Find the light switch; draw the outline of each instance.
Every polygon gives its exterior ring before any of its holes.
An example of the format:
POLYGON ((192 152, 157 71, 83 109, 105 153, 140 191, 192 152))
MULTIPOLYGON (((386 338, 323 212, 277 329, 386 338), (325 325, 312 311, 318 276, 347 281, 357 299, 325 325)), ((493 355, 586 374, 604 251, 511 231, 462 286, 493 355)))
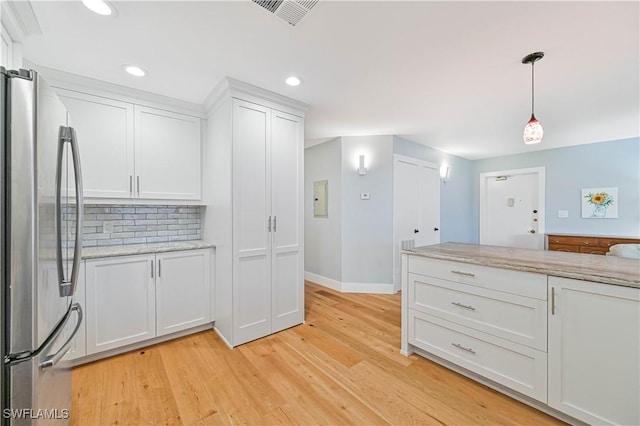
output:
POLYGON ((370 193, 366 192, 364 192, 360 194, 360 199, 363 200, 369 200, 370 198, 370 193))
POLYGON ((558 210, 558 218, 567 218, 569 217, 569 213, 568 210, 558 210))

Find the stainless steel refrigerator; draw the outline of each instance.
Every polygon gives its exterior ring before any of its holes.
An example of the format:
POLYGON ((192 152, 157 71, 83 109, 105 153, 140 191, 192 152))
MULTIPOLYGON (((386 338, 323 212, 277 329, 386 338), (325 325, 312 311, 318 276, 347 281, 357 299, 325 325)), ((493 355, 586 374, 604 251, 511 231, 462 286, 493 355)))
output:
POLYGON ((1 67, 0 162, 0 255, 2 355, 2 425, 68 424, 69 420, 71 395, 71 375, 69 363, 62 360, 82 322, 82 308, 74 296, 81 260, 83 203, 81 171, 75 130, 67 125, 68 119, 65 107, 42 78, 32 70, 8 71, 1 67))

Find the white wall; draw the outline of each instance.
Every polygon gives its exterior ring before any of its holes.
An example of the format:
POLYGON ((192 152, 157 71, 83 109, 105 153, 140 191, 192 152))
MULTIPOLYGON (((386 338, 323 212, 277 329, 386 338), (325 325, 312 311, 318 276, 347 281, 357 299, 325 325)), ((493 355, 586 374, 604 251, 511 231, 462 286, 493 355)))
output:
POLYGON ((341 241, 342 207, 342 182, 341 178, 342 168, 341 140, 339 138, 305 149, 304 162, 305 177, 304 182, 305 258, 305 271, 314 274, 340 282, 342 281, 342 245, 341 241), (313 218, 313 181, 328 180, 328 218, 313 218))
POLYGON ((382 286, 392 286, 393 276, 393 136, 359 136, 342 138, 342 282, 349 283, 346 287, 357 287, 350 283, 365 284, 371 288, 370 284, 381 284, 379 290, 383 291, 382 286), (367 175, 359 175, 356 171, 360 154, 365 154, 367 170, 367 175), (360 196, 364 191, 370 194, 370 200, 361 200, 360 196))

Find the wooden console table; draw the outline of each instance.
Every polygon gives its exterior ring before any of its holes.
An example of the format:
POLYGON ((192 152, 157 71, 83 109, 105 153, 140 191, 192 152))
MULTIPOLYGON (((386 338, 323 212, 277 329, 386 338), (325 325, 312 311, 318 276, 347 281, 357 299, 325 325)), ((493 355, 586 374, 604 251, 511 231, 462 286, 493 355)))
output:
POLYGON ((628 238, 604 236, 557 234, 549 234, 547 237, 547 250, 594 254, 600 254, 604 255, 608 252, 610 247, 616 244, 627 244, 640 243, 640 239, 634 238, 628 238))

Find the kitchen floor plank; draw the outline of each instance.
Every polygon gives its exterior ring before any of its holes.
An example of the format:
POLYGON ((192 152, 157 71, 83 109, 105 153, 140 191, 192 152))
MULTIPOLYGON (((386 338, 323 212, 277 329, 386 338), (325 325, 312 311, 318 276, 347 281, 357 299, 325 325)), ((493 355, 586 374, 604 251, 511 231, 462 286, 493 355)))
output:
POLYGON ((400 328, 400 295, 343 294, 306 281, 305 324, 278 333, 229 350, 214 331, 206 331, 74 368, 73 372, 72 425, 235 424, 265 425, 288 424, 437 424, 442 425, 479 424, 556 425, 562 422, 417 355, 406 357, 399 354, 400 328))

